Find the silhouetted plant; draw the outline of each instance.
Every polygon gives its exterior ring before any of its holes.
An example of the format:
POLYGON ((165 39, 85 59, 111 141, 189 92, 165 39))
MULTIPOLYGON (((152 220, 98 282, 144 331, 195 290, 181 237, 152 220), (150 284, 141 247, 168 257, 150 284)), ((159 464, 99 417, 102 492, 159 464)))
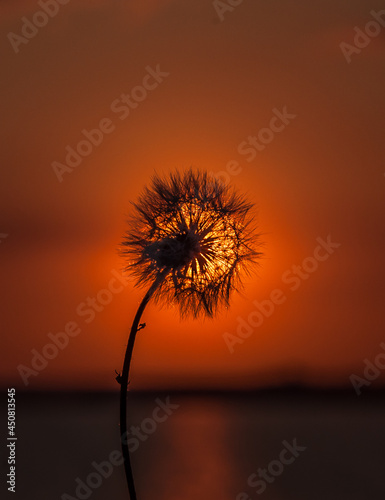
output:
POLYGON ((154 177, 150 188, 146 188, 134 207, 134 212, 129 221, 129 227, 122 244, 122 253, 128 260, 126 270, 135 277, 137 286, 148 288, 135 316, 129 338, 122 373, 117 378, 121 385, 120 402, 120 424, 125 471, 131 500, 136 500, 136 496, 127 442, 126 402, 129 371, 136 334, 144 325, 139 323, 145 307, 151 298, 158 302, 177 305, 182 317, 214 316, 220 306, 228 306, 231 293, 242 286, 241 277, 242 272, 249 273, 250 264, 255 263, 261 254, 256 250, 258 241, 253 218, 251 214, 252 204, 248 202, 232 188, 211 177, 207 173, 190 169, 182 174, 178 172, 170 174, 168 178, 154 177))

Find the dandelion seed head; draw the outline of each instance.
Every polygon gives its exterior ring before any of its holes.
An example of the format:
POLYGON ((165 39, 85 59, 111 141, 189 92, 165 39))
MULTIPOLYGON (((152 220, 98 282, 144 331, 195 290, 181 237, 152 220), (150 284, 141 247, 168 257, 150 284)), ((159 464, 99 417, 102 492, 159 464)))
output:
POLYGON ((234 190, 204 172, 191 169, 183 173, 175 172, 164 178, 155 174, 151 186, 147 187, 134 205, 134 212, 129 221, 129 228, 122 243, 122 254, 128 258, 127 270, 136 278, 138 286, 147 286, 162 274, 166 276, 157 288, 154 296, 155 300, 178 306, 182 316, 213 316, 221 305, 228 306, 231 292, 241 287, 241 272, 249 272, 250 264, 254 264, 260 255, 257 251, 258 243, 254 222, 251 213, 252 205, 234 190))

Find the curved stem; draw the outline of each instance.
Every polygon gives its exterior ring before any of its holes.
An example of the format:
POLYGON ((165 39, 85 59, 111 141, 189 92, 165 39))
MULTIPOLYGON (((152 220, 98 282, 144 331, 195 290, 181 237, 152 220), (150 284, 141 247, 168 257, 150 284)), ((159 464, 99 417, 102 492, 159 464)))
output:
POLYGON ((146 306, 157 288, 161 283, 168 273, 170 271, 166 270, 161 273, 148 290, 141 302, 137 311, 131 328, 124 360, 123 369, 120 381, 121 385, 120 394, 120 419, 121 441, 122 452, 124 460, 125 473, 130 496, 130 500, 137 500, 129 453, 128 445, 127 424, 127 392, 129 376, 129 372, 135 340, 139 325, 140 320, 146 306))

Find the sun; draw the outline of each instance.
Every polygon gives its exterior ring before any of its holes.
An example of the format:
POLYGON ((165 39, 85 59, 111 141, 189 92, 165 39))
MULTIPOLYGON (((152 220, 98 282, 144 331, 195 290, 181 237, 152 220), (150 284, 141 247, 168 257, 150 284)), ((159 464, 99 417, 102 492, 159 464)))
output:
POLYGON ((162 281, 155 295, 155 299, 161 299, 168 304, 177 304, 182 315, 205 315, 212 316, 221 303, 228 307, 230 293, 240 282, 241 272, 249 270, 250 265, 259 254, 256 250, 256 236, 250 211, 252 205, 246 201, 231 188, 210 177, 206 173, 190 170, 182 174, 172 174, 167 181, 155 176, 152 188, 147 188, 134 207, 136 211, 130 222, 130 229, 124 242, 125 248, 124 253, 131 258, 127 269, 138 277, 138 285, 154 282, 161 273, 162 281))

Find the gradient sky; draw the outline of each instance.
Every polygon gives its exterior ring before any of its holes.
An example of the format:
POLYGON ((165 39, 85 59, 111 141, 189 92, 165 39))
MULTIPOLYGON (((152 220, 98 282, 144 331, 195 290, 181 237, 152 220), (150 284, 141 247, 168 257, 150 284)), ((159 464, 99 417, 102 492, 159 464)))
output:
MULTIPOLYGON (((238 174, 225 178, 257 204, 265 255, 257 275, 246 280, 243 295, 233 297, 231 308, 213 320, 180 322, 177 311, 150 304, 143 319, 148 325, 138 336, 131 373, 133 387, 252 387, 267 384, 298 382, 311 385, 351 385, 350 374, 363 375, 365 358, 375 360, 384 341, 384 239, 385 152, 384 148, 385 28, 347 62, 340 48, 341 42, 353 44, 356 26, 363 28, 372 17, 369 11, 385 8, 380 1, 245 1, 219 18, 212 1, 138 0, 129 2, 71 1, 15 53, 7 34, 21 34, 23 16, 30 20, 39 9, 37 2, 1 2, 2 117, 1 132, 0 258, 2 265, 2 340, 0 374, 2 385, 24 387, 18 366, 31 367, 33 348, 41 353, 51 334, 63 331, 68 322, 76 322, 81 331, 43 370, 28 378, 28 389, 61 388, 117 389, 114 370, 120 371, 130 324, 143 292, 128 284, 87 324, 82 303, 108 286, 114 272, 121 272, 124 263, 117 253, 131 205, 155 171, 163 173, 193 165, 217 174, 236 161, 238 174), (112 129, 83 161, 59 182, 51 163, 65 161, 67 146, 75 147, 83 138, 82 129, 95 129, 103 118, 111 119, 112 129), (241 317, 245 321, 256 308, 255 301, 265 301, 276 288, 287 298, 230 353, 223 334, 235 335, 241 317), (125 119, 111 109, 112 103, 141 83, 148 70, 157 66, 167 75, 125 119), (294 116, 263 150, 251 155, 241 154, 239 145, 269 125, 274 109, 283 110, 294 116), (340 246, 292 291, 288 280, 294 271, 328 235, 340 246)), ((374 383, 384 382, 383 371, 374 383)))

